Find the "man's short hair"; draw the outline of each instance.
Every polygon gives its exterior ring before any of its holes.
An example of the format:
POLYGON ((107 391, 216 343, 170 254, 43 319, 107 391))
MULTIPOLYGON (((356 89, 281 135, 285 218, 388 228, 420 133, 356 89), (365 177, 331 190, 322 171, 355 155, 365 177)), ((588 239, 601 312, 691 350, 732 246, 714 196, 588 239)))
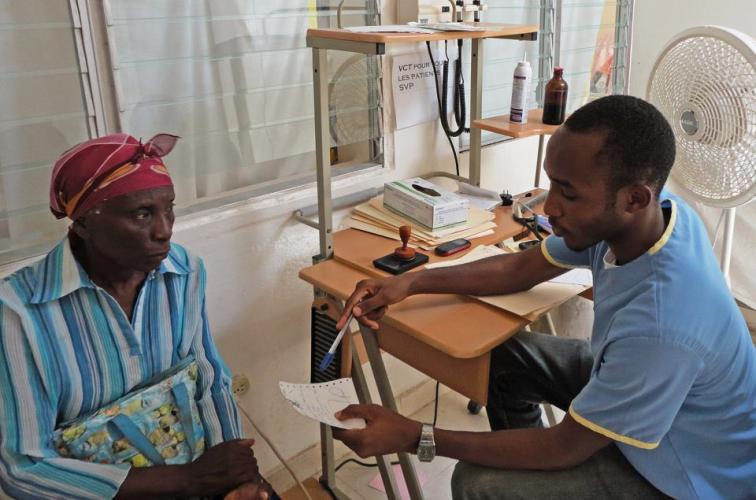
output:
POLYGON ((578 109, 566 121, 564 125, 570 132, 602 132, 606 134, 603 145, 598 156, 606 161, 610 169, 608 177, 610 190, 613 194, 622 187, 633 184, 645 184, 651 187, 658 196, 666 181, 675 159, 675 139, 672 129, 663 115, 651 104, 641 99, 625 95, 612 95, 595 100, 578 109))

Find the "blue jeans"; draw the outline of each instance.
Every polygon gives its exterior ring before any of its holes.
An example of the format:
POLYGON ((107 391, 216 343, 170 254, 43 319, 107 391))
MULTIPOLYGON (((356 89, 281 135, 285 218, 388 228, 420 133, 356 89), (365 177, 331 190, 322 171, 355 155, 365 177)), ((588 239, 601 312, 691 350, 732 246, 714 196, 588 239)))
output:
MULTIPOLYGON (((498 430, 542 426, 540 403, 549 403, 565 411, 589 380, 593 361, 588 341, 526 332, 521 332, 492 351, 487 414, 492 430, 498 430)), ((456 467, 452 480, 452 497, 459 500, 510 499, 665 498, 665 496, 644 479, 632 466, 616 446, 612 444, 598 452, 583 463, 573 468, 556 471, 506 470, 488 468, 460 462, 456 467)))

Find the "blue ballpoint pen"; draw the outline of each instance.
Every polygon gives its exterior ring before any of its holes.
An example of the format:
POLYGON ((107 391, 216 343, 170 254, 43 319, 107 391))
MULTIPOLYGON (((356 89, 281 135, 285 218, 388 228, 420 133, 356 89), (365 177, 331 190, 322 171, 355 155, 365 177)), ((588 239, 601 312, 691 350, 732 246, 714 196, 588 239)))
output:
POLYGON ((351 322, 353 318, 353 313, 350 312, 346 322, 338 334, 328 352, 321 362, 319 366, 319 371, 322 372, 328 368, 332 361, 335 355, 336 350, 351 322))

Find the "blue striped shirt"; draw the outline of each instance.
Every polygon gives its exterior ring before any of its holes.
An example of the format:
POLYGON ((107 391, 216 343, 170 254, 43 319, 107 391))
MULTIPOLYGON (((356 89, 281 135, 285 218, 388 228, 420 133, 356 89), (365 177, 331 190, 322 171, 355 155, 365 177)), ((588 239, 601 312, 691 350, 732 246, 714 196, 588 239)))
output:
POLYGON ((66 238, 40 261, 0 281, 0 476, 0 485, 5 493, 15 498, 112 498, 128 474, 130 465, 101 465, 60 457, 52 443, 53 431, 59 424, 91 412, 115 400, 191 355, 198 361, 199 374, 196 398, 208 446, 243 436, 240 421, 230 390, 230 377, 210 334, 205 307, 206 273, 202 261, 174 243, 168 256, 146 279, 138 295, 131 320, 112 296, 92 282, 74 256, 66 238))

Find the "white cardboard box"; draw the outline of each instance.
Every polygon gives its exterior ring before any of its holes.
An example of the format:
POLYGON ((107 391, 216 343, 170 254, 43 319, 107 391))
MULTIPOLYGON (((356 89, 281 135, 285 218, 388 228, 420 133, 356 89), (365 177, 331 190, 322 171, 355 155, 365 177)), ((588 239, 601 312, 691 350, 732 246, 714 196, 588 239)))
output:
POLYGON ((409 178, 384 184, 384 206, 400 214, 408 217, 431 229, 436 229, 462 223, 467 221, 469 204, 468 200, 461 197, 421 178, 409 178))

